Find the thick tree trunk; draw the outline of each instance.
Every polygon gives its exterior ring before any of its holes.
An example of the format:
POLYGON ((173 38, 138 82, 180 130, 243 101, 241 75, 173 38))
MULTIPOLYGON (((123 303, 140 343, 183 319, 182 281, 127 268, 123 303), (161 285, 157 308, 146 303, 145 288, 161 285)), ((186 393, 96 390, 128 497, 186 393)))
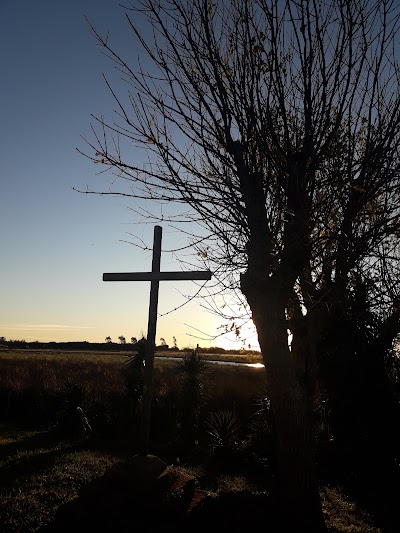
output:
POLYGON ((279 497, 281 508, 281 516, 288 520, 289 526, 294 531, 325 531, 326 527, 324 522, 319 494, 314 451, 314 440, 312 418, 312 404, 306 386, 299 381, 288 344, 288 337, 285 313, 285 308, 281 305, 274 305, 270 299, 262 305, 257 301, 257 309, 253 316, 257 331, 265 365, 274 423, 279 482, 279 497))

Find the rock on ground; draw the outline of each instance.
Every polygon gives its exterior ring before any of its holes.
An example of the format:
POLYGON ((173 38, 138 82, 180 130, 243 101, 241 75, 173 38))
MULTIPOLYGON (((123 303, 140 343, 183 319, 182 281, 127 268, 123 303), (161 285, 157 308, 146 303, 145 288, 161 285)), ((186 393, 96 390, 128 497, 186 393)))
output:
POLYGON ((82 488, 77 498, 59 508, 54 521, 40 530, 44 533, 60 533, 86 531, 119 532, 167 532, 215 530, 220 528, 227 531, 244 531, 248 533, 259 530, 269 523, 266 519, 270 504, 267 495, 254 495, 249 492, 229 492, 214 496, 198 489, 194 478, 181 472, 173 466, 168 466, 157 457, 151 455, 145 456, 137 456, 112 467, 100 478, 93 481, 82 488))

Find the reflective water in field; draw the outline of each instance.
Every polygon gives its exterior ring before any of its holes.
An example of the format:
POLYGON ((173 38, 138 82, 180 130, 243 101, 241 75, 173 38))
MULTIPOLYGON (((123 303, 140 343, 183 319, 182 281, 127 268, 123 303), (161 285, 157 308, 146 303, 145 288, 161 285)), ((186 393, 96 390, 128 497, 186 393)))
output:
MULTIPOLYGON (((259 363, 247 363, 239 362, 223 361, 219 361, 207 360, 208 363, 213 364, 225 365, 234 366, 241 366, 253 368, 263 368, 265 364, 259 363)), ((161 360, 180 361, 183 359, 179 357, 169 356, 155 356, 156 361, 157 360, 161 360)))

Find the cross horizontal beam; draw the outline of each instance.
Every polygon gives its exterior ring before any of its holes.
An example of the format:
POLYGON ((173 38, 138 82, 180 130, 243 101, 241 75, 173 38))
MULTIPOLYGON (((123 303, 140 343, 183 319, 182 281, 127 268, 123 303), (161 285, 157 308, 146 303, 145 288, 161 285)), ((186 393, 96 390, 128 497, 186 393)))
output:
POLYGON ((146 281, 187 280, 210 280, 212 276, 211 271, 188 271, 184 272, 180 271, 173 271, 169 272, 142 272, 120 273, 103 273, 103 281, 146 281))

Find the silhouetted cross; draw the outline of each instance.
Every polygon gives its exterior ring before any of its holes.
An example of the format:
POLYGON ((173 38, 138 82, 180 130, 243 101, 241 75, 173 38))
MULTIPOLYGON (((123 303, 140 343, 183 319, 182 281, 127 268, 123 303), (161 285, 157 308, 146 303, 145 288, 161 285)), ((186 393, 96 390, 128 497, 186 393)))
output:
POLYGON ((167 272, 160 272, 161 249, 162 233, 162 227, 155 225, 154 230, 153 252, 152 259, 152 272, 114 273, 103 273, 103 281, 151 281, 149 312, 144 375, 143 394, 142 417, 142 432, 141 455, 147 455, 149 442, 151 408, 152 396, 153 374, 154 359, 158 303, 159 281, 174 280, 210 280, 213 274, 209 271, 167 272))

